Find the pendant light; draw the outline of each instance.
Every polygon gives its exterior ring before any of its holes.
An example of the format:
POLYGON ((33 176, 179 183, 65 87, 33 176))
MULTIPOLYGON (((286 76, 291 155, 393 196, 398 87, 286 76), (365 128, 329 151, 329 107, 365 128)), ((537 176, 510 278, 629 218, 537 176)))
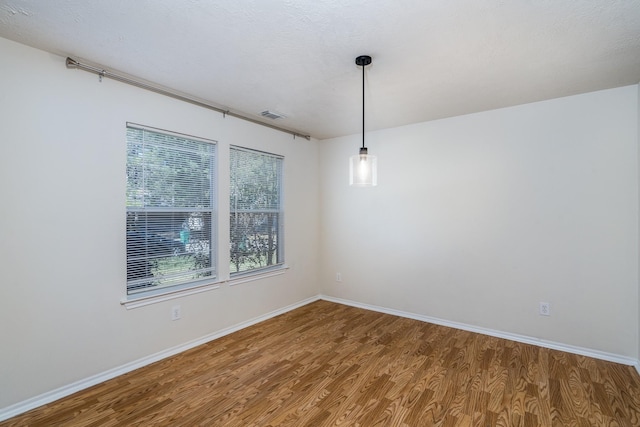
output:
POLYGON ((359 151, 359 154, 350 157, 350 185, 360 187, 377 186, 377 157, 369 154, 365 144, 365 67, 371 64, 372 60, 371 56, 358 56, 355 60, 356 65, 362 67, 362 146, 359 151))

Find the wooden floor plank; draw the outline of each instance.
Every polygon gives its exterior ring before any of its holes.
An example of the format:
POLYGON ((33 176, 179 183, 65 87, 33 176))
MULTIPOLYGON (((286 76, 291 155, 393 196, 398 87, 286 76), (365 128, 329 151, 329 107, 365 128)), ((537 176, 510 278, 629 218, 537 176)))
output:
POLYGON ((0 423, 0 427, 17 426, 186 426, 201 425, 238 427, 299 426, 382 426, 386 427, 443 426, 640 426, 640 378, 634 368, 604 361, 323 301, 319 301, 106 382, 0 423))

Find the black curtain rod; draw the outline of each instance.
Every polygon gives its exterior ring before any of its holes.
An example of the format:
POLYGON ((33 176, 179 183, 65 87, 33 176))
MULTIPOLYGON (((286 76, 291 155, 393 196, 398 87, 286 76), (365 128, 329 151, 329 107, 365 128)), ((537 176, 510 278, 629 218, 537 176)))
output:
POLYGON ((229 116, 273 129, 293 135, 294 137, 300 137, 310 141, 310 135, 306 135, 284 128, 267 123, 236 113, 232 112, 198 100, 176 93, 170 91, 157 86, 107 71, 98 67, 81 63, 67 56, 66 61, 66 67, 72 69, 79 69, 97 74, 101 78, 106 77, 131 85, 189 103, 221 113, 225 116, 229 116))

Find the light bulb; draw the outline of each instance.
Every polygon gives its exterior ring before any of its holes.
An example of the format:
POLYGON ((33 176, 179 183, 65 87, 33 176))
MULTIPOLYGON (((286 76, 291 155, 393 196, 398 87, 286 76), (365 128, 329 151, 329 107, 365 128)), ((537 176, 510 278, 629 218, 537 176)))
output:
POLYGON ((367 160, 367 156, 365 155, 360 155, 359 165, 358 169, 360 181, 365 183, 369 174, 369 166, 367 160))

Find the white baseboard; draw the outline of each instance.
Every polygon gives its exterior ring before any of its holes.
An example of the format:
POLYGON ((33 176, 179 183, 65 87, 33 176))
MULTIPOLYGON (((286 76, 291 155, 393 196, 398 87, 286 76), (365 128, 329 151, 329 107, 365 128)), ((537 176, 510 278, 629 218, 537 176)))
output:
POLYGON ((636 368, 640 374, 640 362, 636 359, 597 350, 579 347, 535 338, 523 335, 509 333, 436 318, 387 308, 324 295, 320 295, 320 299, 328 301, 374 311, 398 316, 462 330, 533 345, 590 357, 631 366, 635 365, 636 368))
POLYGON ((640 361, 630 358, 597 350, 589 349, 538 339, 526 336, 498 331, 407 312, 357 302, 349 300, 322 295, 318 295, 235 325, 186 343, 168 349, 70 384, 4 408, 0 409, 0 422, 5 420, 103 382, 158 361, 198 346, 306 305, 320 299, 346 305, 454 328, 538 346, 567 352, 627 365, 633 365, 640 375, 640 361))
POLYGON ((194 340, 168 349, 78 381, 4 408, 0 409, 0 422, 41 406, 52 402, 82 390, 158 361, 169 357, 256 324, 306 305, 320 299, 318 295, 246 321, 194 340))

